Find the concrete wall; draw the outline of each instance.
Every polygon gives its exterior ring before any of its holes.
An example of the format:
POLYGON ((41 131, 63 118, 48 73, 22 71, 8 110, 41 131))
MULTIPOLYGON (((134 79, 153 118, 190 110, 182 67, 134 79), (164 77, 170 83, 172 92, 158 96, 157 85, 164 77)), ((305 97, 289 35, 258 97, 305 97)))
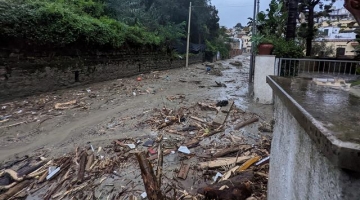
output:
POLYGON ((273 92, 271 88, 266 82, 266 76, 270 75, 274 75, 275 56, 271 55, 257 55, 255 61, 254 83, 254 100, 259 103, 264 104, 272 104, 273 102, 273 92))
MULTIPOLYGON (((96 58, 96 57, 72 59, 56 58, 50 61, 42 61, 38 58, 32 59, 23 59, 3 61, 3 64, 0 63, 0 101, 28 95, 87 84, 97 82, 121 78, 135 75, 152 71, 160 70, 183 67, 185 66, 185 60, 172 59, 163 55, 151 54, 143 55, 121 55, 109 57, 96 58), (78 76, 78 81, 76 81, 76 76, 78 76)), ((202 56, 194 57, 190 58, 189 64, 202 61, 202 56)))
POLYGON ((291 114, 288 109, 279 98, 275 95, 275 111, 274 116, 276 120, 271 147, 271 153, 270 170, 268 186, 268 200, 322 200, 355 200, 360 199, 360 173, 355 172, 345 171, 335 166, 325 157, 321 153, 305 131, 291 114))

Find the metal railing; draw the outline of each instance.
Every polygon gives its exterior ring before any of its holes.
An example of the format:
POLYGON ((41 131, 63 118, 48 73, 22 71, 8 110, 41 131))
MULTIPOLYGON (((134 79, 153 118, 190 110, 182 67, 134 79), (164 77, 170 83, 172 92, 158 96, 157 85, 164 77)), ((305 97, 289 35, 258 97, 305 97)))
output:
POLYGON ((338 60, 316 59, 307 59, 285 58, 278 58, 275 64, 274 73, 280 76, 303 76, 310 77, 315 75, 316 76, 320 74, 329 75, 347 75, 345 76, 352 75, 357 75, 357 68, 360 67, 360 61, 350 60, 338 60))

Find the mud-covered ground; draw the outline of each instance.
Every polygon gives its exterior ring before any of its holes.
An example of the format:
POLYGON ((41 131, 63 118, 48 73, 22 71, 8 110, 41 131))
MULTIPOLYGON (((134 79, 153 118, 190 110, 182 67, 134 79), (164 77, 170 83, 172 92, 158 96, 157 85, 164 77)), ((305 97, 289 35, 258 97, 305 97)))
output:
MULTIPOLYGON (((142 142, 153 139, 162 134, 168 146, 179 146, 175 143, 188 142, 193 137, 206 133, 208 129, 182 132, 178 130, 197 122, 189 117, 195 117, 210 123, 215 117, 217 112, 211 110, 205 111, 199 108, 198 102, 215 105, 219 100, 234 100, 234 105, 225 124, 223 133, 202 139, 200 143, 201 151, 191 149, 197 156, 185 159, 190 165, 197 165, 200 157, 209 154, 213 154, 217 149, 237 145, 261 146, 262 141, 271 139, 271 133, 260 132, 258 128, 261 124, 272 121, 272 106, 256 104, 251 98, 251 89, 248 82, 249 58, 244 55, 225 61, 220 61, 208 72, 203 64, 193 65, 187 68, 156 72, 139 76, 105 82, 33 96, 8 102, 0 103, 0 162, 6 163, 26 155, 30 157, 39 156, 47 158, 59 157, 74 151, 78 147, 95 148, 102 147, 107 148, 114 140, 132 143, 124 138, 132 138, 135 143, 140 140, 142 142), (159 129, 163 119, 161 114, 165 111, 180 112, 185 112, 182 123, 159 129), (235 125, 255 116, 259 118, 259 122, 254 123, 239 130, 234 130, 235 125), (228 64, 235 61, 241 61, 244 66, 238 67, 228 64), (216 87, 216 82, 225 84, 227 87, 216 87)), ((141 179, 140 172, 134 162, 125 163, 117 172, 126 174, 123 181, 117 184, 125 188, 128 183, 125 179, 131 180, 135 183, 132 187, 137 189, 139 195, 144 189, 141 179)), ((175 173, 183 161, 185 156, 176 153, 172 153, 164 157, 164 175, 168 177, 175 173)), ((196 170, 192 170, 194 174, 181 183, 188 193, 195 193, 200 184, 196 170)), ((109 178, 104 181, 105 188, 114 182, 113 178, 109 178)), ((104 192, 100 188, 94 195, 98 197, 104 192)), ((255 155, 255 151, 249 151, 248 156, 255 155)), ((260 155, 263 159, 268 152, 260 155)), ((39 199, 34 195, 29 199, 39 199)), ((106 196, 102 196, 98 199, 106 199, 106 196)), ((228 168, 220 170, 225 173, 228 168)))

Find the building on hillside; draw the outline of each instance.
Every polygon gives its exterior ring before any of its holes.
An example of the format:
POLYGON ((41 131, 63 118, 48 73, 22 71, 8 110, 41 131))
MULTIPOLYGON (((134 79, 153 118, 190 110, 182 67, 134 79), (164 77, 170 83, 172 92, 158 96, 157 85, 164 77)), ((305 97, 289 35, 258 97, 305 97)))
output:
POLYGON ((251 41, 251 35, 247 34, 249 35, 246 35, 242 36, 243 44, 242 48, 243 52, 250 53, 251 53, 251 44, 252 46, 251 41))
POLYGON ((230 55, 228 56, 232 57, 236 57, 234 56, 240 55, 242 54, 242 50, 243 42, 241 38, 232 37, 228 38, 230 39, 230 48, 231 46, 230 55))
POLYGON ((328 55, 335 57, 344 57, 342 56, 352 57, 356 55, 355 48, 359 44, 356 40, 356 35, 355 30, 359 27, 357 23, 353 20, 352 15, 344 8, 339 9, 335 9, 331 14, 330 12, 330 17, 325 18, 321 18, 321 22, 316 24, 318 28, 318 38, 314 39, 313 43, 325 42, 326 46, 333 48, 333 55, 328 55))
POLYGON ((336 9, 336 7, 333 7, 332 10, 333 10, 330 14, 329 12, 329 16, 325 17, 317 18, 317 23, 320 23, 326 21, 332 21, 349 20, 354 20, 354 18, 350 12, 345 8, 343 7, 339 9, 336 9))

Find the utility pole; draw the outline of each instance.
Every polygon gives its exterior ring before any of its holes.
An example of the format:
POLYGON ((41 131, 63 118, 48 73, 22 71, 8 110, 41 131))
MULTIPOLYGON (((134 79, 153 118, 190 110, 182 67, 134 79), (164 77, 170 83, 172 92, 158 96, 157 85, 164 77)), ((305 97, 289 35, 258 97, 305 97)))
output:
POLYGON ((190 1, 189 11, 189 15, 188 26, 187 41, 186 57, 186 67, 188 67, 189 61, 189 49, 190 43, 189 45, 190 41, 190 31, 191 15, 191 10, 192 6, 191 8, 192 3, 190 1))
MULTIPOLYGON (((250 62, 249 79, 249 83, 252 83, 253 78, 253 74, 255 66, 255 50, 254 43, 252 40, 251 49, 251 58, 250 62)), ((253 18, 252 29, 252 35, 253 37, 256 33, 256 21, 257 13, 256 15, 257 9, 256 0, 254 0, 253 18)), ((258 0, 258 4, 259 2, 259 0, 258 0)))

